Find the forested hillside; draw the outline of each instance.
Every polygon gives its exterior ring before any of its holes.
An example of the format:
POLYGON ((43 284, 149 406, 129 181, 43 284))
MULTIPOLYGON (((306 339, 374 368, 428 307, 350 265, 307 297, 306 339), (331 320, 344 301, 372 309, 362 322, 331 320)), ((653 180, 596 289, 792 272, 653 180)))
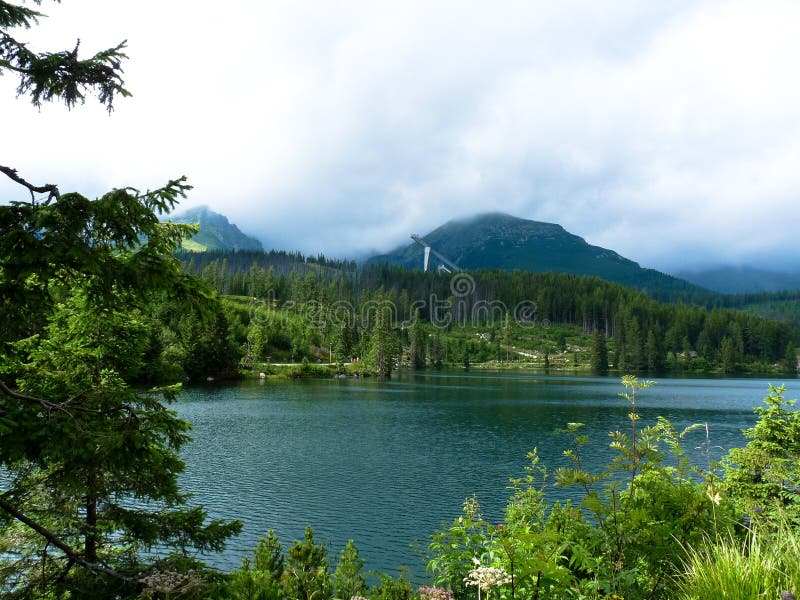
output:
POLYGON ((169 216, 169 221, 176 223, 197 225, 199 229, 191 238, 182 242, 182 247, 190 251, 201 252, 209 250, 236 251, 264 251, 260 241, 241 232, 235 224, 230 223, 224 215, 212 211, 207 207, 203 206, 191 209, 169 216))
MULTIPOLYGON (((658 300, 673 301, 680 299, 694 303, 707 303, 714 293, 704 288, 653 269, 647 269, 609 249, 588 244, 584 239, 567 231, 558 224, 528 220, 501 213, 489 213, 462 219, 455 219, 424 235, 424 240, 436 251, 461 268, 472 270, 478 269, 519 270, 534 272, 554 272, 593 276, 637 289, 658 300)), ((403 266, 410 269, 423 269, 423 247, 413 242, 387 253, 369 258, 370 265, 386 264, 403 266)), ((442 261, 431 255, 431 269, 435 270, 442 261)))
MULTIPOLYGON (((386 265, 368 266, 358 271, 342 270, 315 263, 282 272, 253 263, 249 267, 231 268, 231 256, 218 258, 201 267, 187 255, 183 255, 184 267, 198 274, 221 294, 251 298, 254 310, 240 310, 238 319, 247 326, 249 340, 261 340, 262 354, 281 354, 281 344, 292 347, 291 357, 317 358, 311 348, 330 348, 317 356, 335 354, 340 362, 354 355, 369 356, 374 332, 376 311, 386 309, 387 339, 395 337, 391 354, 400 355, 411 350, 407 329, 418 319, 428 336, 456 346, 449 356, 453 364, 476 358, 488 359, 505 356, 504 346, 525 345, 523 331, 539 332, 539 338, 528 332, 528 350, 555 355, 567 347, 541 332, 559 326, 565 336, 574 336, 575 353, 597 344, 588 337, 597 332, 608 346, 608 367, 629 371, 680 369, 703 371, 763 371, 794 368, 795 331, 788 322, 765 319, 746 312, 719 307, 709 309, 681 303, 662 304, 639 292, 595 278, 563 274, 477 270, 452 274, 439 274, 386 265), (504 328, 516 328, 519 335, 504 343, 501 333, 504 328), (252 319, 253 311, 270 311, 272 318, 252 319), (280 329, 289 322, 292 334, 280 329), (472 335, 472 343, 463 342, 472 335)), ((436 362, 439 358, 430 347, 421 364, 436 362)))

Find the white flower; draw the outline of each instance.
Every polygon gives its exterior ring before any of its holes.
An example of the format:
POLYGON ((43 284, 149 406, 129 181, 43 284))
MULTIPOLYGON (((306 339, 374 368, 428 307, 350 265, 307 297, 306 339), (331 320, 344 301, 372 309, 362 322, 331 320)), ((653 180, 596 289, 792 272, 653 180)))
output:
POLYGON ((504 569, 496 567, 478 566, 472 570, 464 580, 465 584, 469 586, 476 586, 485 592, 491 588, 511 582, 511 577, 504 569))

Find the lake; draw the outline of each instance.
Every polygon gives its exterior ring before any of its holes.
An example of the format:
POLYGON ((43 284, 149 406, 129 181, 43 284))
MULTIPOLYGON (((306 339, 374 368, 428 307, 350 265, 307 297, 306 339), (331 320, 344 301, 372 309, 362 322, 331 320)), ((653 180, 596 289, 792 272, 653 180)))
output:
MULTIPOLYGON (((600 466, 608 457, 608 431, 628 428, 628 403, 617 395, 624 390, 616 377, 547 376, 525 372, 402 372, 390 380, 352 379, 274 382, 247 381, 235 386, 186 388, 176 405, 180 415, 193 423, 193 442, 183 451, 187 466, 181 488, 194 494, 194 501, 204 504, 213 518, 238 518, 244 521, 243 534, 230 542, 225 553, 208 557, 208 563, 225 570, 236 567, 269 529, 274 529, 287 549, 311 524, 319 541, 328 542, 332 565, 349 538, 355 541, 368 568, 395 574, 398 566, 406 565, 417 584, 425 580, 424 560, 420 554, 437 528, 459 515, 464 499, 476 493, 487 521, 499 523, 508 494, 508 477, 523 475, 527 452, 538 446, 542 464, 551 469, 566 463, 561 455, 567 440, 552 433, 569 422, 586 422, 586 431, 595 441, 590 459, 600 466)), ((669 418, 679 429, 693 423, 708 423, 713 457, 745 442, 740 430, 756 422, 752 410, 767 394, 767 379, 663 379, 636 398, 642 426, 654 423, 657 415, 669 418)), ((704 430, 691 433, 687 445, 701 464, 709 459, 699 448, 707 441, 704 430)), ((787 398, 797 397, 796 379, 787 382, 787 398)), ((550 488, 549 499, 565 498, 567 491, 550 488)))

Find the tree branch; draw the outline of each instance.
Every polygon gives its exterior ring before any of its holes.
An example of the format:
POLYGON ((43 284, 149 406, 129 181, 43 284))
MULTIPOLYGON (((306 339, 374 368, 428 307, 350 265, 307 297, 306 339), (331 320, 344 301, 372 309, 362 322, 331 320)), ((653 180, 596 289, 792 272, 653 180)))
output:
POLYGON ((48 401, 44 399, 19 393, 12 390, 0 379, 0 391, 9 397, 27 402, 36 403, 40 404, 48 413, 54 410, 60 410, 68 413, 64 407, 58 404, 48 401))
POLYGON ((52 532, 36 522, 16 508, 0 496, 0 508, 19 521, 34 530, 47 540, 49 543, 58 548, 65 554, 71 563, 77 564, 95 573, 101 573, 123 581, 127 583, 137 583, 136 579, 123 575, 115 570, 100 564, 91 562, 87 560, 78 552, 52 532))
POLYGON ((47 205, 54 199, 60 199, 60 193, 56 185, 52 184, 46 184, 42 186, 36 186, 30 183, 18 175, 16 169, 14 169, 0 165, 0 172, 4 174, 12 180, 28 189, 31 194, 32 202, 35 203, 35 193, 47 193, 48 197, 43 204, 47 205))
MULTIPOLYGON (((49 414, 55 411, 62 412, 75 422, 76 427, 80 430, 83 430, 81 426, 67 406, 75 400, 85 395, 89 390, 82 391, 61 403, 55 403, 45 399, 16 392, 12 390, 0 379, 0 392, 12 398, 26 402, 38 404, 49 414)), ((141 422, 142 418, 135 406, 128 403, 121 403, 118 408, 114 408, 110 410, 104 410, 92 409, 81 406, 76 406, 72 407, 74 411, 81 413, 98 415, 109 414, 116 412, 123 412, 127 413, 126 425, 133 423, 137 425, 141 422)), ((4 415, 6 411, 0 409, 0 416, 4 415)))

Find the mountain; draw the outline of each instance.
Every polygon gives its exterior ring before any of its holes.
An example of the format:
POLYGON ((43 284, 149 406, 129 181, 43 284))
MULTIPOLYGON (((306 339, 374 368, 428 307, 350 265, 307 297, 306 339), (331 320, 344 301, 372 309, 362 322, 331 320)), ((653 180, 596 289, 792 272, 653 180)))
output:
MULTIPOLYGON (((705 302, 712 293, 698 286, 652 269, 646 269, 610 250, 589 244, 582 238, 568 232, 560 225, 528 220, 501 213, 487 213, 465 219, 453 220, 424 235, 424 239, 432 248, 430 268, 435 269, 443 262, 434 255, 438 253, 459 267, 466 269, 482 269, 521 270, 539 272, 556 272, 595 276, 641 290, 658 299, 705 302)), ((423 267, 423 247, 413 242, 387 254, 374 256, 367 260, 368 265, 384 263, 419 269, 423 267)))
POLYGON ((731 266, 725 266, 701 271, 676 273, 675 276, 696 284, 721 293, 729 294, 752 293, 800 289, 800 272, 784 272, 767 270, 744 266, 735 267, 731 266))
POLYGON ((183 249, 198 252, 204 252, 208 250, 239 251, 247 250, 254 251, 264 251, 260 241, 241 232, 237 226, 229 222, 224 215, 211 211, 206 205, 185 211, 177 215, 170 216, 170 220, 176 223, 200 224, 200 231, 190 239, 183 243, 183 249))

